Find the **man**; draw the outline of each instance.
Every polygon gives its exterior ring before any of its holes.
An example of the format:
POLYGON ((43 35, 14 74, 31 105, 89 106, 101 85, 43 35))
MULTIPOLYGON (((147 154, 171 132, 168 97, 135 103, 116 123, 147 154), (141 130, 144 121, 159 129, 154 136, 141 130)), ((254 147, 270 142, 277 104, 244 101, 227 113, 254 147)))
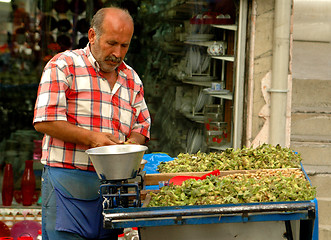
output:
POLYGON ((100 182, 85 151, 89 148, 115 144, 129 143, 144 144, 150 137, 150 116, 143 96, 144 92, 142 82, 134 70, 123 62, 131 41, 134 29, 133 19, 127 11, 116 7, 100 9, 94 16, 88 33, 89 43, 86 48, 69 51, 55 55, 47 64, 44 69, 39 88, 35 107, 34 126, 36 130, 45 134, 43 141, 43 152, 41 161, 45 166, 42 178, 42 240, 53 239, 117 239, 118 231, 102 228, 102 205, 98 192, 100 182))

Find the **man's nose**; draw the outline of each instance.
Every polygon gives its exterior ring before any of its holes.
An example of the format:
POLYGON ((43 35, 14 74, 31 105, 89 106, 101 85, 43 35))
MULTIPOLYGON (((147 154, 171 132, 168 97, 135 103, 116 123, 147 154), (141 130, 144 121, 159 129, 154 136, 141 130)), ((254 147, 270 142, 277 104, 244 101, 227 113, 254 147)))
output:
POLYGON ((121 56, 121 46, 120 45, 116 45, 113 49, 113 55, 117 57, 118 58, 122 57, 121 56))

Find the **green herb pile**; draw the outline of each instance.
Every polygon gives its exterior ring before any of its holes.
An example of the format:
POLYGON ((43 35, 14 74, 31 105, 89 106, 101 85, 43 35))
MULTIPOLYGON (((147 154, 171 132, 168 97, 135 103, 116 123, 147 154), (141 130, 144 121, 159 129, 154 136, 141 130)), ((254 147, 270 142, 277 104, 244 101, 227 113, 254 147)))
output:
POLYGON ((229 148, 222 152, 217 152, 205 153, 199 152, 195 154, 181 153, 172 161, 166 162, 161 162, 156 169, 161 173, 193 172, 214 171, 212 170, 219 169, 220 171, 229 170, 241 170, 264 169, 293 168, 300 168, 301 155, 288 148, 282 148, 280 145, 274 146, 267 144, 263 144, 256 148, 244 148, 236 150, 229 148))
POLYGON ((221 177, 211 176, 203 180, 199 180, 191 179, 184 181, 182 185, 172 185, 162 187, 158 193, 151 192, 151 200, 148 207, 165 206, 176 206, 199 205, 222 204, 250 203, 257 202, 302 201, 311 200, 315 198, 316 192, 315 188, 311 186, 309 181, 305 177, 302 171, 298 169, 283 169, 281 170, 259 170, 255 173, 243 174, 234 174, 221 177))

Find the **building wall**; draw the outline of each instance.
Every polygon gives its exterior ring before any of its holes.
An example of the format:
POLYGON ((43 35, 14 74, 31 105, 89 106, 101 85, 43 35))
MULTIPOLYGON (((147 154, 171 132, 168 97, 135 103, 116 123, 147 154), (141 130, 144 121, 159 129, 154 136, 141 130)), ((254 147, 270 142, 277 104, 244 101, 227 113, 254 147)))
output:
MULTIPOLYGON (((246 105, 247 109, 246 118, 246 138, 244 142, 245 146, 258 145, 263 142, 269 142, 269 127, 270 93, 267 91, 271 84, 271 78, 273 47, 274 24, 275 4, 275 0, 251 0, 249 5, 248 38, 248 48, 246 57, 247 63, 247 84, 246 84, 248 96, 250 92, 252 97, 247 97, 246 105)), ((286 145, 289 146, 290 132, 290 101, 291 91, 288 94, 288 116, 286 136, 286 145)), ((289 66, 289 77, 288 88, 291 89, 291 59, 290 57, 289 66)), ((292 44, 292 30, 289 37, 290 39, 290 51, 292 44)))

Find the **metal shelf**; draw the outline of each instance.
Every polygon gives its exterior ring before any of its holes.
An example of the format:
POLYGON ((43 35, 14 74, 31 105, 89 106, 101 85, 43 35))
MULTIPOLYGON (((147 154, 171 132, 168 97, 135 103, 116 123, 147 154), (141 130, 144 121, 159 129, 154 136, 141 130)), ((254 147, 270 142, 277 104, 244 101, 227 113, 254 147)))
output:
POLYGON ((229 100, 233 100, 233 96, 232 93, 228 93, 230 94, 218 95, 214 95, 212 94, 210 95, 216 98, 224 99, 229 100))
POLYGON ((184 80, 181 82, 188 84, 194 85, 207 87, 211 87, 211 85, 212 85, 210 81, 194 81, 184 80))
POLYGON ((192 121, 202 124, 204 123, 204 115, 194 115, 191 113, 182 113, 184 116, 192 121))
MULTIPOLYGON (((216 41, 185 41, 184 43, 192 45, 207 47, 208 47, 214 43, 214 42, 218 42, 216 41)), ((234 62, 235 58, 233 55, 222 55, 216 56, 210 55, 212 58, 222 60, 234 62)))
POLYGON ((236 24, 227 25, 223 24, 223 25, 212 24, 211 26, 217 28, 219 28, 229 30, 237 31, 238 28, 236 24))
POLYGON ((185 44, 195 45, 199 46, 208 47, 214 43, 214 42, 218 42, 214 40, 215 41, 184 41, 185 44))
POLYGON ((205 94, 213 97, 222 99, 233 100, 233 94, 232 92, 228 92, 223 94, 216 94, 211 92, 205 91, 204 92, 205 94))
POLYGON ((220 151, 225 150, 232 147, 232 144, 231 143, 227 143, 221 146, 206 146, 210 149, 219 150, 220 151))
POLYGON ((180 12, 191 13, 197 10, 197 6, 199 6, 201 8, 206 7, 208 4, 204 1, 186 1, 186 2, 175 5, 174 5, 170 3, 168 9, 167 7, 168 12, 170 10, 174 10, 180 12))
POLYGON ((230 55, 225 55, 221 56, 211 56, 212 58, 221 60, 234 62, 235 58, 234 56, 230 55))

